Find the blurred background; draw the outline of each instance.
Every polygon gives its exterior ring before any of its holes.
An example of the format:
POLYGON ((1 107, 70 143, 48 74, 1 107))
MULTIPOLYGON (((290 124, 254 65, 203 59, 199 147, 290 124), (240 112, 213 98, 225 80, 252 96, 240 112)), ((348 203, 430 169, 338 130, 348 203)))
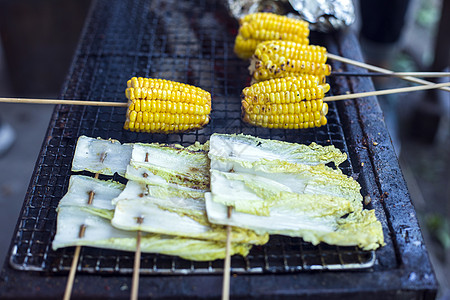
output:
MULTIPOLYGON (((380 104, 413 201, 436 274, 440 284, 438 299, 450 299, 450 153, 450 93, 433 91, 379 97, 380 104)), ((15 1, 0 0, 0 97, 58 98, 72 59, 90 4, 90 0, 25 0, 15 1)), ((450 0, 380 0, 355 2, 357 20, 351 29, 360 37, 361 46, 367 62, 396 71, 450 71, 450 0)), ((35 164, 44 139, 54 106, 50 105, 8 104, 0 103, 0 229, 0 261, 4 261, 35 164)), ((403 80, 378 77, 373 80, 377 89, 408 86, 403 80)))

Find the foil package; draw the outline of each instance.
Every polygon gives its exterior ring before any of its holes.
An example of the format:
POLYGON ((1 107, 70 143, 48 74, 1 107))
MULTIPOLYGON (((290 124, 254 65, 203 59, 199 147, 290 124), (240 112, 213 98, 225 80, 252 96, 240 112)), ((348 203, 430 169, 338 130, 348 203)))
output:
POLYGON ((258 12, 271 12, 292 17, 300 18, 311 23, 310 28, 316 31, 327 32, 336 31, 349 26, 355 21, 355 14, 352 0, 274 0, 270 1, 266 0, 227 0, 228 7, 230 12, 233 17, 238 19, 247 14, 258 12))

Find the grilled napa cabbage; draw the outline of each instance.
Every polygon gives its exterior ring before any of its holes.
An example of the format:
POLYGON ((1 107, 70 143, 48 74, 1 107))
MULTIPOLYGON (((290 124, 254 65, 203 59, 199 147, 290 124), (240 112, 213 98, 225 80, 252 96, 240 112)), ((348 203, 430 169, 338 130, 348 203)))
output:
POLYGON ((59 207, 68 205, 73 206, 87 206, 90 192, 93 192, 93 198, 90 207, 107 210, 114 210, 115 206, 111 203, 111 199, 113 199, 120 195, 126 186, 114 181, 109 180, 107 181, 81 175, 74 175, 70 177, 68 190, 59 203, 59 207))
MULTIPOLYGON (((321 146, 315 143, 310 145, 306 145, 275 140, 266 139, 240 134, 218 134, 216 133, 211 136, 210 141, 209 157, 213 160, 213 157, 220 157, 251 162, 261 160, 280 160, 293 163, 299 163, 312 165, 333 163, 338 166, 347 159, 347 155, 333 146, 321 146)), ((211 168, 216 168, 212 163, 211 168)))
MULTIPOLYGON (((60 248, 79 245, 100 248, 130 251, 136 251, 136 232, 126 231, 112 227, 109 220, 90 213, 80 207, 72 206, 64 206, 59 209, 58 216, 58 224, 57 231, 52 245, 53 251, 60 248), (86 226, 85 234, 83 238, 79 238, 79 229, 82 224, 86 226)), ((141 251, 145 253, 158 253, 179 256, 185 259, 200 261, 209 261, 217 259, 223 259, 225 256, 225 243, 154 234, 143 233, 141 240, 141 251)), ((251 248, 251 245, 232 243, 231 248, 231 254, 238 254, 246 256, 251 248)))
POLYGON ((122 144, 118 141, 112 139, 106 140, 98 138, 94 138, 83 136, 79 136, 72 163, 72 171, 89 171, 93 173, 108 175, 114 175, 114 173, 118 173, 119 175, 124 176, 131 157, 131 144, 122 144))
POLYGON ((125 175, 127 179, 149 184, 158 185, 165 185, 192 190, 208 191, 209 187, 209 171, 210 163, 206 152, 198 146, 195 148, 186 148, 170 145, 148 144, 134 144, 131 159, 125 175))
MULTIPOLYGON (((226 229, 224 226, 211 224, 207 219, 204 195, 193 194, 195 198, 187 197, 186 191, 181 190, 177 196, 175 189, 171 189, 169 194, 164 197, 158 198, 143 194, 140 185, 134 182, 128 182, 127 186, 116 202, 116 209, 112 221, 112 225, 118 228, 126 230, 135 230, 209 240, 222 241, 226 241, 226 229), (136 223, 137 218, 142 218, 142 224, 136 223)), ((251 230, 239 228, 232 229, 232 241, 238 243, 265 244, 268 240, 268 234, 258 235, 251 230)), ((150 186, 146 189, 151 190, 158 187, 150 186)))
POLYGON ((185 199, 189 199, 192 206, 196 201, 196 207, 199 209, 204 209, 204 196, 205 192, 196 190, 187 190, 167 185, 151 185, 140 182, 129 180, 126 185, 124 190, 116 197, 112 200, 112 204, 116 204, 119 200, 140 199, 144 199, 148 197, 153 198, 167 199, 179 202, 181 202, 185 199))
POLYGON ((358 246, 364 250, 373 250, 384 244, 384 238, 381 224, 376 218, 374 210, 365 210, 354 212, 341 216, 336 215, 314 216, 316 210, 319 215, 323 208, 316 208, 312 200, 310 203, 310 208, 305 210, 293 209, 291 205, 282 206, 284 205, 270 207, 270 216, 263 216, 233 211, 230 218, 227 217, 227 207, 220 203, 214 202, 211 193, 206 193, 206 203, 209 220, 213 223, 243 227, 255 230, 259 234, 267 233, 272 234, 278 234, 296 237, 301 237, 306 241, 316 245, 323 241, 331 245, 348 246, 358 246))
POLYGON ((317 217, 332 216, 337 216, 339 217, 355 210, 353 206, 353 201, 342 196, 313 193, 301 193, 294 191, 288 186, 274 180, 252 174, 228 173, 215 170, 211 170, 212 189, 211 193, 215 202, 228 206, 234 207, 235 211, 250 214, 262 216, 268 216, 272 215, 272 210, 276 209, 277 211, 288 209, 293 213, 317 217))
POLYGON ((207 215, 211 223, 236 226, 255 230, 259 234, 267 233, 301 237, 306 241, 316 244, 323 242, 342 246, 356 245, 366 250, 374 249, 384 244, 382 226, 376 218, 373 210, 363 210, 360 186, 354 179, 343 174, 340 169, 328 167, 332 162, 337 167, 346 159, 346 155, 332 146, 323 147, 315 144, 308 146, 277 141, 267 140, 241 135, 227 135, 215 134, 211 137, 209 156, 211 163, 211 192, 205 194, 207 215), (232 215, 228 216, 228 206, 233 208, 232 215))
POLYGON ((278 189, 289 192, 303 194, 313 194, 334 196, 348 199, 351 203, 353 210, 362 210, 362 197, 360 193, 360 185, 351 177, 345 175, 338 171, 324 165, 308 165, 276 160, 262 160, 251 162, 218 157, 214 157, 210 162, 216 166, 216 169, 211 169, 211 190, 214 196, 215 201, 220 202, 222 198, 229 199, 225 204, 235 206, 232 198, 237 199, 238 195, 241 191, 233 190, 232 186, 229 190, 223 190, 223 186, 219 184, 224 182, 221 177, 233 177, 235 180, 227 183, 234 186, 237 180, 246 184, 246 189, 251 189, 253 194, 257 189, 259 193, 275 193, 274 197, 277 197, 278 189))

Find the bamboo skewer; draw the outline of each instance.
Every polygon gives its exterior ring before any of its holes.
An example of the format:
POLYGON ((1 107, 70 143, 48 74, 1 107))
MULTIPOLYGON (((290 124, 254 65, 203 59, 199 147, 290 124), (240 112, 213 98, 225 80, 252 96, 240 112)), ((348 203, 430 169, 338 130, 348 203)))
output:
MULTIPOLYGON (((224 264, 223 277, 222 296, 222 300, 229 300, 230 282, 231 257, 230 253, 231 251, 231 225, 227 225, 226 251, 226 254, 224 264)), ((232 207, 228 205, 227 210, 227 216, 229 220, 231 217, 232 211, 232 207)))
POLYGON ((444 87, 450 87, 450 82, 446 83, 434 84, 400 88, 382 90, 369 92, 357 93, 345 95, 331 96, 324 97, 322 101, 330 101, 345 100, 365 97, 391 94, 407 92, 423 90, 434 89, 444 87))
MULTIPOLYGON (((450 77, 450 72, 394 72, 389 70, 363 63, 328 53, 328 57, 332 59, 371 70, 378 73, 364 73, 342 72, 334 72, 330 74, 334 76, 392 76, 397 77, 414 82, 427 85, 434 85, 434 83, 410 76, 423 77, 450 77)), ((0 103, 42 104, 53 104, 57 105, 61 104, 70 105, 86 105, 93 106, 116 107, 127 107, 129 103, 123 102, 109 102, 97 101, 75 100, 53 99, 22 98, 16 98, 0 97, 0 103)), ((442 90, 450 91, 450 88, 445 87, 441 87, 442 90)))
MULTIPOLYGON (((75 247, 74 255, 72 261, 71 267, 66 285, 65 292, 63 298, 65 300, 69 300, 71 296, 72 293, 74 280, 76 272, 76 268, 78 264, 80 254, 81 250, 81 246, 79 245, 75 247)), ((93 191, 89 191, 88 205, 92 205, 94 198, 95 193, 93 191)), ((83 238, 85 234, 86 226, 81 224, 79 234, 79 238, 83 238)), ((99 179, 99 175, 97 172, 94 177, 95 179, 99 179)), ((103 161, 105 157, 103 154, 99 160, 103 161)))
MULTIPOLYGON (((323 101, 332 101, 352 99, 365 97, 372 96, 383 95, 415 91, 433 89, 439 89, 448 88, 450 86, 450 82, 435 84, 437 83, 433 83, 424 85, 409 87, 398 88, 381 90, 377 91, 349 94, 334 96, 328 96, 323 98, 323 101)), ((10 98, 0 98, 0 102, 11 103, 43 104, 59 104, 82 105, 87 105, 115 107, 125 107, 129 104, 121 102, 108 102, 94 101, 80 100, 46 99, 32 99, 10 98)))
MULTIPOLYGON (((132 286, 130 298, 132 300, 138 300, 139 281, 141 253, 141 243, 142 233, 140 229, 137 232, 136 248, 135 255, 133 270, 132 281, 132 286)), ((137 224, 141 225, 145 219, 141 216, 140 216, 136 219, 137 224)), ((145 159, 145 163, 149 161, 149 155, 150 154, 146 153, 145 159)))
POLYGON ((366 73, 352 72, 331 72, 330 76, 346 76, 379 77, 409 77, 407 76, 416 77, 429 77, 433 78, 450 77, 450 72, 398 72, 388 73, 370 72, 366 73))
MULTIPOLYGON (((346 63, 352 65, 367 69, 373 71, 377 72, 392 75, 390 74, 395 74, 395 72, 379 67, 368 64, 343 57, 329 53, 327 53, 327 57, 334 60, 346 63)), ((398 76, 401 78, 408 81, 416 83, 428 85, 431 84, 435 84, 435 83, 421 79, 409 76, 398 76)), ((441 90, 450 91, 450 88, 446 87, 442 87, 441 90)))
MULTIPOLYGON (((65 300, 69 300, 73 289, 73 285, 76 272, 76 268, 78 264, 81 248, 82 247, 78 245, 75 249, 73 258, 68 278, 66 285, 65 292, 63 298, 65 300)), ((82 238, 84 237, 84 233, 86 228, 83 224, 80 228, 79 237, 82 238)))
POLYGON ((127 107, 128 103, 124 102, 106 102, 98 101, 76 100, 52 99, 44 99, 22 98, 0 98, 0 102, 7 103, 11 103, 34 104, 54 104, 59 105, 57 104, 72 105, 83 105, 96 106, 119 107, 127 107))
MULTIPOLYGON (((137 233, 136 247, 132 279, 132 286, 130 299, 133 300, 138 300, 139 280, 140 267, 141 253, 141 240, 142 234, 141 230, 138 230, 137 233)), ((143 223, 143 217, 138 217, 136 221, 139 225, 143 223)))

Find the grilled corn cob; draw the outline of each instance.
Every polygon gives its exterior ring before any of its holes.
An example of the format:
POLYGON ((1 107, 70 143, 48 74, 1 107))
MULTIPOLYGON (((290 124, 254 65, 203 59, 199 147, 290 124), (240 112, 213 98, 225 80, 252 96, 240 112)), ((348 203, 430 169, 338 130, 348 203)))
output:
POLYGON ((270 40, 282 40, 293 41, 302 44, 309 44, 309 30, 307 21, 291 18, 270 13, 261 13, 246 14, 240 21, 240 27, 235 42, 234 50, 237 56, 243 59, 247 59, 252 56, 258 44, 263 41, 270 40))
POLYGON ((298 77, 289 77, 272 79, 256 83, 244 89, 242 93, 242 118, 246 122, 256 126, 272 128, 297 129, 319 127, 327 123, 326 115, 328 112, 328 104, 323 102, 324 95, 330 88, 327 83, 320 82, 316 76, 310 75, 305 75, 298 77))
POLYGON ((165 133, 183 132, 203 128, 209 121, 209 114, 211 110, 211 97, 210 93, 194 86, 168 80, 137 77, 133 77, 127 83, 126 96, 128 100, 128 107, 124 129, 140 132, 165 133))
POLYGON ((256 49, 251 59, 249 69, 254 81, 260 81, 274 78, 296 76, 302 74, 311 74, 319 76, 328 76, 331 71, 331 66, 326 64, 327 56, 327 52, 325 47, 310 45, 299 44, 291 41, 266 41, 257 45, 256 49))

